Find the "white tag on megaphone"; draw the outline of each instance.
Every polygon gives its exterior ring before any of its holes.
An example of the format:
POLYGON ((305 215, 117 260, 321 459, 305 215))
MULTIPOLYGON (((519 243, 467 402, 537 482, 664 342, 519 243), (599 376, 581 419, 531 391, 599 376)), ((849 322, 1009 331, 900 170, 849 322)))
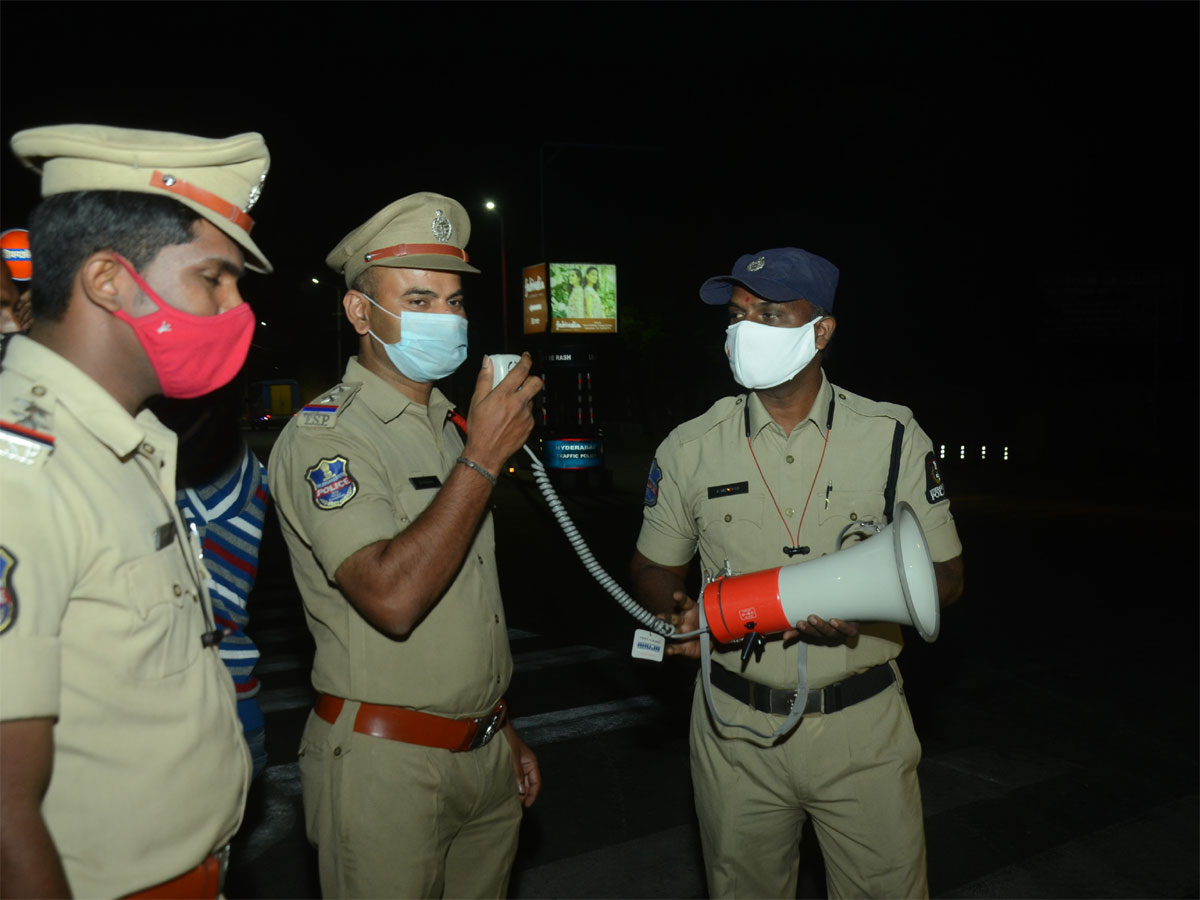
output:
POLYGON ((648 630, 642 629, 635 630, 631 656, 635 658, 646 659, 654 661, 660 661, 664 658, 666 641, 664 637, 648 630))

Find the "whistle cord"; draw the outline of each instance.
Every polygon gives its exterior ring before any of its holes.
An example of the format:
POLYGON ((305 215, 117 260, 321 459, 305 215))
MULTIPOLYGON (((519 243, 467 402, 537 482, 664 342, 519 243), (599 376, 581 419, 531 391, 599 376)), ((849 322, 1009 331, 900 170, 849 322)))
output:
POLYGON ((791 558, 797 555, 808 555, 810 548, 798 546, 799 537, 810 500, 821 469, 830 438, 834 409, 834 401, 831 397, 828 413, 825 438, 821 456, 806 498, 794 540, 785 517, 765 477, 752 445, 749 408, 749 398, 747 398, 745 409, 745 431, 748 448, 764 485, 775 507, 791 543, 781 551, 791 558))

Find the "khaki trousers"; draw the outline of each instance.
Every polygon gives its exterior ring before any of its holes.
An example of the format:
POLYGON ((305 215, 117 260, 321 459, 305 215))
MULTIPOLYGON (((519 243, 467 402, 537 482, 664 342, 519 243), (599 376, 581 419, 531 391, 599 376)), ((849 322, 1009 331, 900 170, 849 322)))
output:
MULTIPOLYGON (((928 898, 922 806, 916 772, 921 752, 900 682, 875 696, 831 715, 807 715, 794 731, 773 745, 735 729, 722 736, 712 721, 699 683, 694 697, 691 727, 691 767, 709 889, 711 897, 795 898, 801 828, 810 817, 825 860, 829 897, 928 898)), ((718 713, 728 721, 749 724, 766 733, 774 731, 784 719, 759 712, 713 688, 718 713)))
POLYGON ((323 897, 332 898, 501 898, 506 895, 522 814, 507 736, 502 733, 478 750, 458 753, 354 733, 352 727, 358 704, 347 700, 335 725, 310 714, 302 741, 299 761, 308 838, 317 848, 323 897))

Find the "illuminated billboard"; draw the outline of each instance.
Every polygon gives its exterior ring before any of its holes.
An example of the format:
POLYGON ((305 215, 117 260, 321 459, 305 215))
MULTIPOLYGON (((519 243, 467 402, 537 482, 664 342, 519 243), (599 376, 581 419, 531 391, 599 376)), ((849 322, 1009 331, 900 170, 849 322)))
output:
POLYGON ((616 266, 612 264, 552 262, 548 264, 551 314, 551 331, 557 333, 615 333, 617 329, 617 289, 616 266))
POLYGON ((523 268, 524 292, 524 334, 542 333, 546 331, 550 316, 548 293, 546 285, 547 277, 547 265, 543 263, 523 268))

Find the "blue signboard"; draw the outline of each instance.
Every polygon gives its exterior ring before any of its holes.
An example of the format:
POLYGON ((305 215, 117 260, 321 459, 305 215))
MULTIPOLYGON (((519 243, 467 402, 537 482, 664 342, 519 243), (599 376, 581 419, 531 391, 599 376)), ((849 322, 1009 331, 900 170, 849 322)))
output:
POLYGON ((603 440, 595 438, 546 439, 544 446, 544 460, 547 468, 560 469, 573 469, 600 468, 603 463, 603 440))

